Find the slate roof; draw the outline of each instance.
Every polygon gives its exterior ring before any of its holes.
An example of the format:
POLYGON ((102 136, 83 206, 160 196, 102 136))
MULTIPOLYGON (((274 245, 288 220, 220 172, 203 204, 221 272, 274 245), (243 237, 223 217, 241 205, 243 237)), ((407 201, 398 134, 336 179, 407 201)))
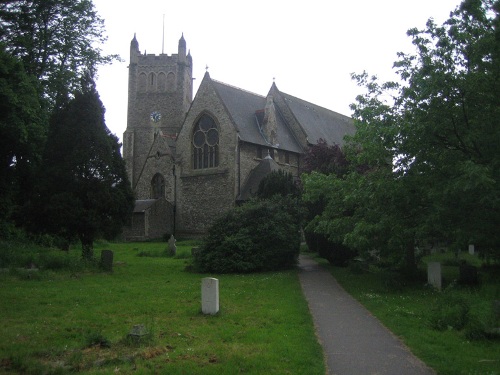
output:
MULTIPOLYGON (((265 146, 270 146, 260 131, 258 123, 257 112, 264 109, 266 102, 266 97, 251 92, 211 79, 214 88, 224 104, 232 119, 242 141, 265 146)), ((279 148, 301 154, 302 150, 282 118, 278 117, 278 128, 279 148)))
MULTIPOLYGON (((305 132, 309 144, 316 144, 320 139, 324 139, 330 144, 336 144, 343 145, 343 138, 346 134, 353 135, 355 131, 353 120, 349 117, 282 92, 273 84, 273 88, 283 99, 292 114, 305 132)), ((266 104, 266 97, 211 79, 213 87, 230 115, 242 141, 265 146, 269 146, 259 127, 259 117, 262 121, 262 112, 266 104)), ((277 109, 277 117, 279 149, 300 153, 304 151, 281 115, 283 109, 277 109)))
POLYGON ((304 130, 307 135, 308 142, 311 144, 316 144, 320 138, 324 139, 330 144, 336 143, 343 146, 343 138, 346 134, 353 135, 355 131, 353 120, 349 117, 319 106, 285 93, 280 92, 291 111, 304 130))
POLYGON ((135 213, 139 213, 144 212, 152 206, 156 201, 156 199, 146 199, 144 200, 136 200, 133 212, 135 213))

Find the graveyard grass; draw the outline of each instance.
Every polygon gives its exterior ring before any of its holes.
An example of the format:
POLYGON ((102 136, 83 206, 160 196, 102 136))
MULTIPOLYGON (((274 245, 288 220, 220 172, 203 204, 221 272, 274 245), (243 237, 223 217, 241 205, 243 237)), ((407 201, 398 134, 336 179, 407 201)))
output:
MULTIPOLYGON (((329 268, 339 283, 409 347, 411 351, 440 375, 500 375, 500 339, 469 340, 465 335, 465 329, 459 330, 449 328, 438 332, 429 325, 429 317, 436 305, 441 300, 451 298, 465 299, 470 305, 470 318, 487 319, 488 314, 492 311, 492 301, 500 299, 500 275, 484 275, 482 285, 474 288, 459 286, 454 283, 458 276, 458 266, 443 265, 443 290, 440 292, 422 283, 415 285, 404 285, 391 274, 379 272, 354 273, 352 269, 333 267, 321 259, 316 259, 324 266, 329 268)), ((438 254, 428 257, 424 261, 439 261, 446 264, 454 261, 454 254, 438 254)), ((461 258, 479 266, 478 258, 462 253, 461 258)))
MULTIPOLYGON (((4 272, 0 274, 0 316, 2 324, 0 331, 0 373, 51 374, 81 372, 93 374, 124 373, 144 374, 157 373, 180 374, 233 374, 237 373, 258 374, 324 374, 325 370, 321 348, 315 337, 312 320, 302 293, 296 271, 240 275, 202 275, 185 271, 186 262, 192 245, 178 241, 177 256, 173 258, 157 256, 166 250, 167 243, 100 244, 96 248, 96 256, 103 248, 115 251, 113 273, 95 272, 46 271, 32 274, 28 277, 4 272), (206 316, 201 313, 201 279, 208 276, 219 278, 220 289, 220 312, 214 316, 206 316), (143 323, 150 334, 137 343, 127 338, 133 326, 143 323)), ((69 256, 79 257, 79 249, 70 251, 69 256)))

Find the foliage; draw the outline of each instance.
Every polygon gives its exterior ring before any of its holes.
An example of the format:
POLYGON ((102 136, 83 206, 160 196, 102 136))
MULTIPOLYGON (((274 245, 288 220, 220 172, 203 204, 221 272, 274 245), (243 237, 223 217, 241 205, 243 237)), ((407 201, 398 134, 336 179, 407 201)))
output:
POLYGON ((250 201, 241 206, 229 211, 211 226, 202 246, 194 259, 194 267, 201 272, 232 273, 244 273, 262 271, 280 270, 290 268, 296 265, 300 248, 300 214, 297 201, 289 197, 275 196, 268 200, 256 200, 250 201))
MULTIPOLYGON (((326 259, 332 264, 338 266, 347 266, 349 262, 357 255, 356 251, 343 244, 340 239, 316 230, 316 218, 322 214, 327 204, 327 198, 328 192, 320 192, 312 199, 306 199, 304 203, 307 210, 306 219, 306 225, 304 231, 305 235, 305 239, 309 249, 317 253, 322 257, 326 259)), ((303 171, 306 174, 319 174, 322 176, 332 175, 336 178, 342 179, 347 172, 349 165, 345 154, 339 145, 328 145, 325 140, 321 139, 316 144, 309 147, 305 153, 303 171)))
POLYGON ((353 76, 359 85, 366 87, 366 94, 357 97, 357 103, 352 105, 357 128, 356 134, 350 139, 347 153, 351 169, 343 178, 313 174, 304 177, 305 199, 313 202, 323 195, 328 203, 322 214, 315 219, 314 230, 362 252, 375 252, 414 273, 417 264, 416 246, 435 240, 448 243, 451 248, 464 248, 469 242, 494 252, 499 252, 500 235, 497 229, 500 222, 500 155, 498 147, 500 136, 498 121, 500 110, 499 86, 500 82, 500 43, 495 26, 499 21, 499 9, 492 0, 465 0, 451 15, 449 20, 439 27, 429 20, 425 30, 412 29, 408 32, 416 49, 416 55, 400 54, 394 65, 401 79, 400 83, 389 82, 380 84, 377 79, 365 73, 353 76))
POLYGON ((5 46, 0 43, 0 223, 0 227, 0 236, 5 237, 7 233, 6 221, 10 218, 15 204, 20 200, 25 199, 31 189, 31 177, 39 162, 45 138, 46 120, 38 99, 38 86, 33 77, 25 73, 23 65, 18 59, 9 55, 5 50, 5 46))
POLYGON ((431 308, 431 313, 429 317, 429 321, 431 328, 438 330, 443 330, 450 329, 461 330, 468 324, 469 320, 470 306, 468 302, 465 298, 449 293, 444 293, 438 297, 431 308))
POLYGON ((104 108, 92 81, 90 79, 83 91, 75 94, 75 98, 53 115, 50 122, 50 129, 43 161, 43 172, 40 178, 40 190, 38 199, 33 208, 33 215, 36 220, 32 222, 33 230, 40 228, 47 232, 65 238, 69 243, 77 236, 82 243, 82 257, 90 259, 93 255, 93 241, 102 237, 110 239, 117 235, 128 218, 133 206, 134 199, 128 180, 117 137, 110 133, 104 122, 104 108))
POLYGON ((260 182, 256 196, 260 199, 268 199, 276 195, 286 196, 290 195, 295 197, 299 196, 300 192, 292 174, 281 170, 270 172, 266 177, 264 177, 261 182, 260 182))
POLYGON ((314 171, 323 174, 334 174, 338 176, 342 176, 347 172, 348 166, 348 162, 346 156, 340 146, 336 144, 330 146, 324 139, 320 138, 316 145, 312 145, 307 148, 304 153, 302 171, 304 173, 310 173, 314 171))
POLYGON ((6 44, 9 52, 23 61, 27 73, 35 77, 40 81, 43 87, 43 97, 49 101, 51 107, 62 105, 73 92, 80 88, 81 79, 87 71, 94 77, 98 65, 110 62, 118 56, 103 56, 101 47, 107 39, 104 35, 104 22, 98 15, 91 0, 15 0, 0 3, 0 20, 2 24, 0 31, 0 41, 6 44))

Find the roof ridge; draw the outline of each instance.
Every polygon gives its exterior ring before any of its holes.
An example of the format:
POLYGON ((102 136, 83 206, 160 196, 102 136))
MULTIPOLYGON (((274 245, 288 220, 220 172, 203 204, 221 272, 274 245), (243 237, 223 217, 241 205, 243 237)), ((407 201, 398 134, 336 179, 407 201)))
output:
POLYGON ((327 111, 331 112, 344 117, 350 118, 352 117, 343 114, 334 110, 328 108, 300 98, 290 94, 280 91, 281 93, 287 97, 290 97, 299 101, 303 103, 306 103, 314 107, 320 108, 327 111))
POLYGON ((237 87, 233 85, 222 82, 215 79, 211 78, 212 81, 219 84, 244 92, 257 96, 262 97, 260 98, 265 98, 266 96, 244 89, 237 87))

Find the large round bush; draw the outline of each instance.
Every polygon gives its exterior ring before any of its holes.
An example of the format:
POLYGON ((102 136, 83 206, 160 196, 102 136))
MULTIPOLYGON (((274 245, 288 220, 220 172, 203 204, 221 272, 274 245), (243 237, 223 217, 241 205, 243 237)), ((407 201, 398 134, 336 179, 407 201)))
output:
POLYGON ((296 265, 300 247, 300 224, 298 202, 292 198, 276 196, 268 200, 253 200, 231 210, 213 224, 199 251, 194 259, 195 268, 201 272, 228 273, 242 273, 288 269, 296 265))

